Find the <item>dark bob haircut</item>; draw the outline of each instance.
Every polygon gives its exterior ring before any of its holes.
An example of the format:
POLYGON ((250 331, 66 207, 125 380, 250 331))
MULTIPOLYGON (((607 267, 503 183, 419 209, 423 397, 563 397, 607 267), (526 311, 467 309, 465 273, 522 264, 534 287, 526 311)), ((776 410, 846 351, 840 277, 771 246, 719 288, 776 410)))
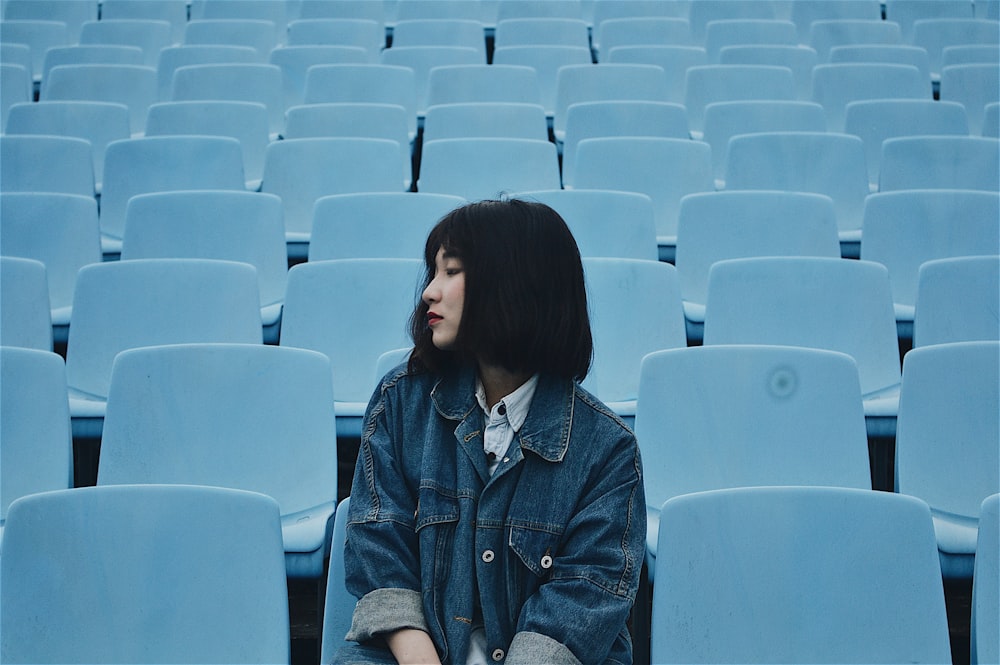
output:
POLYGON ((434 278, 436 254, 442 248, 462 261, 465 278, 465 295, 462 317, 454 347, 446 352, 434 347, 427 319, 428 305, 420 299, 409 323, 414 344, 409 366, 437 371, 450 365, 483 362, 517 373, 546 373, 581 382, 590 369, 593 348, 582 262, 574 237, 559 214, 544 204, 514 199, 475 202, 458 208, 444 216, 428 235, 424 254, 426 269, 424 288, 434 278))

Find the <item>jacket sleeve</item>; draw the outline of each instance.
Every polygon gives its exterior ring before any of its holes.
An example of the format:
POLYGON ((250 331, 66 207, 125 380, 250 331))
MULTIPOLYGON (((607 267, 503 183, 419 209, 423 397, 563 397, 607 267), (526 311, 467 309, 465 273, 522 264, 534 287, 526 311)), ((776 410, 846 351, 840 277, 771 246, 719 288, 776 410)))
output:
POLYGON ((645 553, 646 517, 640 455, 634 437, 630 434, 622 436, 607 456, 590 470, 588 485, 567 527, 551 565, 550 575, 528 599, 522 609, 507 663, 574 662, 604 662, 626 625, 637 591, 645 553))
POLYGON ((415 524, 416 498, 402 472, 401 430, 394 421, 392 381, 381 385, 369 404, 364 423, 358 461, 353 481, 345 551, 346 586, 349 592, 359 599, 346 640, 364 642, 379 634, 405 628, 427 629, 422 607, 420 588, 420 568, 415 524))

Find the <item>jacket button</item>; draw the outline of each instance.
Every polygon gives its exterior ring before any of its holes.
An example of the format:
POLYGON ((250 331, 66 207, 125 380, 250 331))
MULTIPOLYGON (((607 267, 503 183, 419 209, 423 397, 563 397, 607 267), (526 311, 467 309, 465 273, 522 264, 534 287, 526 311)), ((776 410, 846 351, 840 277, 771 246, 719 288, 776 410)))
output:
POLYGON ((491 655, 492 659, 497 662, 502 661, 505 656, 504 650, 498 648, 493 651, 491 655))
POLYGON ((494 552, 488 549, 483 552, 481 556, 482 560, 486 563, 490 563, 494 560, 495 556, 494 552))
POLYGON ((543 569, 548 569, 552 567, 553 561, 552 557, 549 555, 545 555, 540 559, 540 564, 543 569))

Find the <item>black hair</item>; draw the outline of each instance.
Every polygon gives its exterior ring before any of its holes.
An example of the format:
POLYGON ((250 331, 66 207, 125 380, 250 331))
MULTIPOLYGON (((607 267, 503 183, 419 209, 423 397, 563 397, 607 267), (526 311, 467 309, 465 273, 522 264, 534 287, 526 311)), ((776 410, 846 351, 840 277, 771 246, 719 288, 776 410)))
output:
POLYGON ((458 208, 445 215, 430 232, 425 247, 425 288, 434 277, 437 252, 442 248, 462 261, 465 279, 465 295, 462 316, 454 347, 446 351, 434 346, 427 321, 428 305, 420 299, 409 321, 414 345, 409 368, 437 371, 454 364, 484 362, 518 373, 547 373, 581 382, 590 369, 593 347, 582 263, 575 239, 560 214, 544 204, 515 199, 479 201, 458 208))

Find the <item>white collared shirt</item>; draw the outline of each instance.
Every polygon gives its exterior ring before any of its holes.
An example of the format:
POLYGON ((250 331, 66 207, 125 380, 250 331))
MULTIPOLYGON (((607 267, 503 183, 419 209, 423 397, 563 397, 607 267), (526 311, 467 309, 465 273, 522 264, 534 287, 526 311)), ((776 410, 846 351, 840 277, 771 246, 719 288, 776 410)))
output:
POLYGON ((538 375, 536 374, 514 391, 497 402, 491 410, 487 408, 485 389, 477 378, 476 397, 485 414, 484 451, 487 456, 489 472, 491 476, 504 458, 515 435, 524 424, 538 381, 538 375))

